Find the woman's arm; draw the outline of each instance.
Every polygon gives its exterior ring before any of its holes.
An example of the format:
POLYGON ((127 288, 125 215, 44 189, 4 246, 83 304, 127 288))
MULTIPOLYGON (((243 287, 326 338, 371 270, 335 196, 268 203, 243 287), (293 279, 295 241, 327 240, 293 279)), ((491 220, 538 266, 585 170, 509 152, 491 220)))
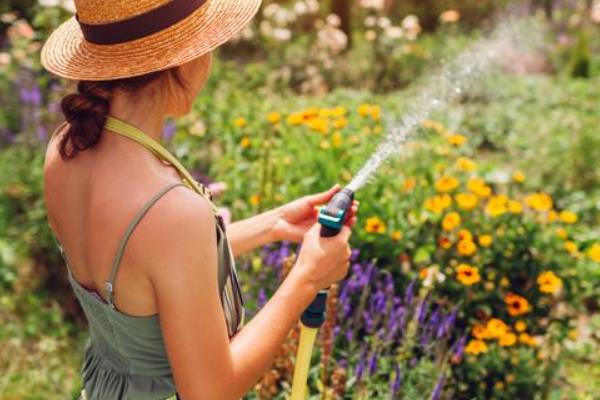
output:
POLYGON ((237 257, 267 244, 278 240, 274 235, 273 229, 277 222, 281 217, 281 208, 277 208, 246 219, 238 221, 227 226, 227 235, 230 241, 234 256, 237 257))
POLYGON ((350 252, 347 246, 350 230, 346 227, 338 237, 320 239, 318 225, 311 231, 295 267, 268 303, 230 342, 220 299, 218 284, 218 260, 214 218, 212 211, 204 201, 188 191, 180 191, 177 196, 166 196, 163 200, 160 219, 151 217, 144 221, 148 231, 161 232, 161 235, 143 237, 147 247, 143 261, 154 290, 164 339, 179 394, 184 400, 239 399, 250 390, 267 369, 302 312, 310 303, 319 289, 345 276, 350 252), (168 246, 164 246, 164 236, 169 238, 168 246))

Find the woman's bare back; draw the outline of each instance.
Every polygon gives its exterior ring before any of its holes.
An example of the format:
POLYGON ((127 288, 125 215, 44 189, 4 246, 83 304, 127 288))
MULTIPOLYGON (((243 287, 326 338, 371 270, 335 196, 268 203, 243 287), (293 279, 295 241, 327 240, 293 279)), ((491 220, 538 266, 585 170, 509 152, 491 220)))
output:
MULTIPOLYGON (((108 279, 119 242, 122 238, 128 225, 136 214, 151 197, 169 184, 180 180, 175 169, 165 164, 140 145, 110 132, 104 132, 101 140, 95 148, 86 150, 73 159, 66 162, 61 159, 58 150, 58 145, 65 131, 64 127, 55 133, 46 150, 44 181, 44 192, 49 221, 70 262, 74 278, 86 288, 98 291, 105 300, 104 282, 108 279)), ((152 218, 164 213, 169 205, 167 197, 172 196, 176 199, 178 191, 185 191, 185 188, 175 188, 160 201, 152 207, 136 228, 127 244, 115 283, 115 306, 121 311, 129 315, 144 316, 155 314, 157 309, 153 288, 143 268, 141 258, 148 243, 159 243, 165 235, 152 229, 152 218)))

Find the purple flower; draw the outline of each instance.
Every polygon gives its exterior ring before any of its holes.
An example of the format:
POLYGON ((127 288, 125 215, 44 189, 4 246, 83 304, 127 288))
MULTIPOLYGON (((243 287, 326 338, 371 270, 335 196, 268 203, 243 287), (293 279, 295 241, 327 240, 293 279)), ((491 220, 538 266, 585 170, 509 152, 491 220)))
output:
POLYGON ((397 363, 394 367, 395 376, 390 389, 392 397, 398 393, 401 387, 402 383, 402 376, 401 371, 397 363))
POLYGON ((168 121, 167 123, 166 121, 163 131, 163 140, 166 142, 170 142, 173 138, 176 131, 176 127, 174 123, 172 121, 168 121))
POLYGON ((414 291, 416 282, 414 279, 409 285, 406 290, 405 297, 405 304, 408 305, 412 304, 414 297, 414 291))
POLYGON ((442 322, 439 326, 437 331, 436 336, 438 339, 444 336, 450 332, 454 326, 454 322, 455 323, 458 310, 459 309, 455 308, 444 318, 442 322))
POLYGON ((420 303, 417 310, 417 317, 419 325, 422 325, 425 319, 427 311, 428 301, 428 297, 425 297, 420 303))
POLYGON ((351 259, 350 257, 351 262, 355 262, 359 256, 360 254, 360 250, 358 249, 352 249, 351 252, 351 259))
POLYGON ((369 376, 371 376, 375 374, 377 370, 377 361, 378 355, 377 351, 374 351, 369 361, 369 369, 368 367, 369 376))
POLYGON ((267 300, 267 297, 264 288, 261 287, 259 290, 258 295, 258 303, 260 308, 261 308, 266 304, 267 300))
POLYGON ((34 85, 30 91, 30 101, 33 106, 38 107, 41 105, 42 100, 42 96, 41 91, 38 85, 34 83, 34 85))
POLYGON ((366 366, 367 362, 367 351, 368 349, 366 345, 364 345, 362 350, 360 354, 355 373, 357 381, 360 381, 365 371, 366 366))
POLYGON ((445 385, 446 379, 446 375, 444 371, 440 376, 432 393, 430 400, 439 400, 441 397, 442 391, 445 385))
POLYGON ((47 131, 44 126, 39 126, 37 130, 37 138, 40 142, 44 142, 48 139, 48 135, 47 131))
POLYGON ((454 345, 452 349, 452 356, 459 359, 462 358, 464 351, 466 343, 467 337, 466 335, 463 335, 454 345))

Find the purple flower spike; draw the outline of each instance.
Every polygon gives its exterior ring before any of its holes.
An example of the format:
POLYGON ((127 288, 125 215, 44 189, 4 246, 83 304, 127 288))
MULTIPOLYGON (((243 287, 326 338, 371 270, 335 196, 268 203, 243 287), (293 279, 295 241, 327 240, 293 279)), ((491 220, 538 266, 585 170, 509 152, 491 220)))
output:
POLYGON ((440 376, 433 391, 430 399, 433 400, 439 400, 441 397, 442 391, 445 385, 446 379, 446 374, 443 372, 440 376))
POLYGON ((176 125, 172 122, 170 121, 165 124, 163 132, 163 140, 166 142, 170 142, 173 138, 175 134, 176 130, 176 125))
POLYGON ((374 375, 377 371, 377 365, 378 367, 377 360, 378 356, 377 351, 374 351, 369 361, 369 369, 368 371, 370 376, 374 375))
POLYGON ((408 305, 412 304, 412 303, 414 299, 414 291, 416 282, 415 280, 411 281, 411 282, 407 288, 405 296, 405 304, 408 305))
POLYGON ((402 374, 400 369, 398 365, 395 365, 394 369, 395 373, 395 377, 390 389, 392 397, 394 398, 394 397, 399 391, 401 387, 402 383, 402 374))

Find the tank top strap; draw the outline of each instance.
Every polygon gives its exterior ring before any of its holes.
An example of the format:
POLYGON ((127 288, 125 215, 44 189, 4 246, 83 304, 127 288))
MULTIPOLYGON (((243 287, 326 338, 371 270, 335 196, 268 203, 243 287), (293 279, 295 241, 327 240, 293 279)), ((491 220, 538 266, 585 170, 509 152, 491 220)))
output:
POLYGON ((105 283, 105 287, 107 294, 107 300, 110 307, 115 308, 113 298, 114 300, 113 286, 114 288, 114 281, 120 265, 126 245, 132 233, 142 219, 154 204, 163 196, 172 189, 178 186, 184 186, 184 184, 180 182, 169 184, 169 185, 153 196, 138 212, 128 226, 120 242, 112 265, 110 277, 105 283))
POLYGON ((212 201, 212 196, 209 190, 203 185, 192 177, 188 170, 182 165, 180 161, 163 146, 158 142, 146 134, 138 128, 126 122, 111 116, 107 116, 105 127, 108 131, 116 133, 129 138, 137 142, 147 148, 159 158, 169 163, 175 167, 186 186, 195 191, 207 200, 215 214, 218 214, 218 209, 212 201))

